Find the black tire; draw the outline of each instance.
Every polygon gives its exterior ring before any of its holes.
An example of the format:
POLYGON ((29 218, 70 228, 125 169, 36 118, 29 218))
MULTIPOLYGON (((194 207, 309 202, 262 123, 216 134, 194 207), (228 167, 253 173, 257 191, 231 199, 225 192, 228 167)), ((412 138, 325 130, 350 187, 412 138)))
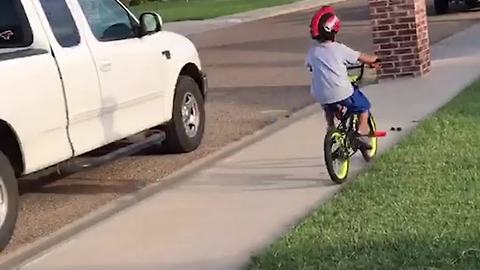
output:
POLYGON ((199 147, 203 138, 205 126, 205 115, 204 98, 198 85, 193 78, 181 75, 177 82, 173 104, 172 120, 166 125, 166 140, 164 142, 168 152, 173 153, 185 153, 193 151, 199 147), (195 134, 191 134, 189 135, 183 121, 182 112, 184 101, 187 95, 194 98, 195 102, 197 103, 199 122, 197 126, 195 134))
POLYGON ((478 1, 476 0, 465 0, 465 4, 467 9, 472 9, 477 7, 478 5, 478 1))
POLYGON ((344 183, 347 179, 348 178, 349 166, 349 162, 347 159, 347 167, 346 172, 344 176, 339 176, 335 171, 333 163, 334 163, 334 160, 331 154, 332 150, 333 142, 332 138, 334 133, 337 132, 335 129, 332 129, 328 130, 324 140, 324 159, 327 170, 328 173, 331 179, 334 183, 340 184, 344 183))
POLYGON ((448 13, 449 7, 449 0, 434 0, 434 7, 437 14, 444 14, 448 13))
POLYGON ((4 249, 9 243, 13 234, 17 220, 18 214, 18 203, 19 199, 18 186, 14 172, 10 162, 6 156, 0 151, 0 178, 1 184, 2 194, 6 194, 6 198, 0 198, 0 202, 4 199, 6 199, 7 204, 6 209, 6 213, 4 216, 0 216, 0 251, 4 249))
MULTIPOLYGON (((374 146, 374 148, 370 150, 361 150, 361 153, 363 157, 366 162, 370 162, 376 155, 378 151, 378 138, 374 137, 373 137, 371 141, 372 146, 374 146), (372 144, 374 143, 375 145, 372 144)), ((373 115, 370 113, 368 124, 370 129, 372 133, 375 133, 376 131, 376 123, 373 115)))

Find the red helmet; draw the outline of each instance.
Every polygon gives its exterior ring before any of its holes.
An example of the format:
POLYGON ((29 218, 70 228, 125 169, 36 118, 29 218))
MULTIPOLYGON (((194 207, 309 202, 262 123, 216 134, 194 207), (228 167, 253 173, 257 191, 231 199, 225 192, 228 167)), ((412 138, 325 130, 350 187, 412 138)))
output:
POLYGON ((311 37, 316 40, 321 34, 321 31, 324 31, 330 34, 333 30, 337 34, 341 28, 341 23, 339 18, 335 15, 335 11, 333 7, 329 6, 323 6, 315 13, 311 21, 310 27, 311 37), (326 14, 328 15, 327 19, 322 20, 326 14), (323 23, 323 25, 319 24, 323 23))

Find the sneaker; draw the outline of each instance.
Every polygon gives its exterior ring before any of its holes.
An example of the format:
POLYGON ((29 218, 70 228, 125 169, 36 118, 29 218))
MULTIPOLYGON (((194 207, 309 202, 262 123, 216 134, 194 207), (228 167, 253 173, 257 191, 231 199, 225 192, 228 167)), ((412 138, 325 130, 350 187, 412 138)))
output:
POLYGON ((372 148, 372 146, 370 144, 371 139, 369 135, 362 135, 357 133, 357 141, 360 145, 360 149, 361 148, 368 150, 371 150, 372 148))

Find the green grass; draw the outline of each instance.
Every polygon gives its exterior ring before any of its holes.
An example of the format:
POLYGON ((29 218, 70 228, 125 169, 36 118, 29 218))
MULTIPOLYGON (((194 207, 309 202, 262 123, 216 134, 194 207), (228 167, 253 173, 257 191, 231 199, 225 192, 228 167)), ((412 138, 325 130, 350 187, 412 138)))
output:
POLYGON ((433 116, 421 124, 417 130, 392 150, 382 156, 372 168, 361 175, 358 180, 349 185, 335 198, 319 209, 264 253, 254 259, 249 269, 459 269, 480 269, 480 82, 476 82, 433 116))
POLYGON ((134 13, 138 15, 146 11, 153 11, 159 13, 165 22, 172 21, 209 19, 211 18, 262 8, 295 2, 299 0, 190 0, 187 4, 185 0, 170 0, 167 2, 155 1, 142 4, 138 6, 132 6, 131 9, 134 13))

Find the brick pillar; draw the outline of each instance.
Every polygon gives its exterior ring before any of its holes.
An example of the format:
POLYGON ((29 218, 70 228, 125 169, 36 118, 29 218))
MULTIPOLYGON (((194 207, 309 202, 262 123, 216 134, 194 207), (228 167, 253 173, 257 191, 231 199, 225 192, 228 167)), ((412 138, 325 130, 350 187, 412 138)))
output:
POLYGON ((373 41, 377 55, 382 59, 382 68, 379 72, 380 79, 423 76, 429 72, 431 67, 431 60, 425 0, 369 0, 370 11, 370 15, 372 23, 373 41))

